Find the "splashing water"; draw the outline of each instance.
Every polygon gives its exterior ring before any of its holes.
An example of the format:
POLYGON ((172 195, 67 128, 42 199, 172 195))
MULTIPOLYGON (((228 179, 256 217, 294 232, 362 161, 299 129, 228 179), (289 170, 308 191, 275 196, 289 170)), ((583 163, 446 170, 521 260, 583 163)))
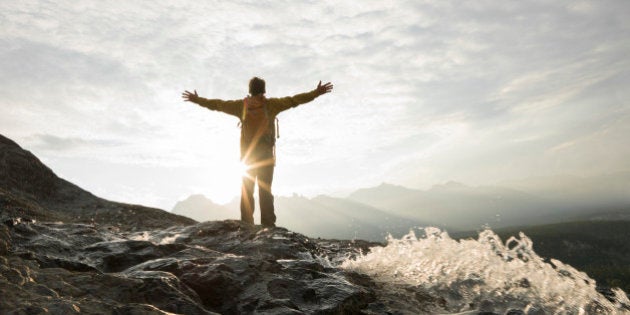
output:
POLYGON ((343 262, 340 267, 369 275, 379 283, 408 288, 419 287, 434 296, 442 297, 440 308, 446 312, 461 312, 477 310, 489 311, 501 314, 514 310, 520 310, 522 314, 628 314, 629 299, 622 290, 612 289, 615 295, 613 303, 595 290, 595 282, 584 273, 555 259, 547 263, 533 251, 531 240, 521 232, 518 238, 512 236, 504 244, 492 230, 481 231, 477 240, 472 239, 456 241, 437 228, 425 228, 423 237, 417 238, 413 231, 397 240, 389 236, 387 247, 373 247, 370 253, 343 262))

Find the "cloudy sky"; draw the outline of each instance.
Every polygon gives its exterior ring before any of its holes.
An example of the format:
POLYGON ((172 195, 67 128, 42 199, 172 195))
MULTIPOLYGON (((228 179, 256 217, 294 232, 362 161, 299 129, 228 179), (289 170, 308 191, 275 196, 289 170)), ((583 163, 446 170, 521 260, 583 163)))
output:
POLYGON ((280 134, 274 190, 277 195, 335 193, 387 182, 421 189, 452 180, 476 186, 535 176, 567 174, 583 176, 630 170, 630 18, 630 1, 174 1, 169 3, 152 1, 4 1, 0 2, 0 132, 34 153, 61 176, 103 197, 169 209, 180 199, 200 192, 221 203, 239 194, 237 119, 180 100, 183 89, 196 89, 202 97, 236 99, 246 96, 248 79, 259 75, 267 81, 267 97, 289 96, 315 88, 318 80, 334 82, 335 91, 280 115, 280 134))

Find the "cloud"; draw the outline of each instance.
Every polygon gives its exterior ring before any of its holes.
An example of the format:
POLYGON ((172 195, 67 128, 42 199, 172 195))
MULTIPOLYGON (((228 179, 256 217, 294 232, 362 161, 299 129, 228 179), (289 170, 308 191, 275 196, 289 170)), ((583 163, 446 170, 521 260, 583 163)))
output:
POLYGON ((106 140, 98 139, 94 140, 83 138, 62 137, 46 134, 35 134, 29 142, 34 143, 34 148, 45 151, 60 151, 75 150, 79 149, 84 150, 89 150, 98 147, 112 147, 124 145, 125 143, 114 140, 106 140))
MULTIPOLYGON (((278 188, 311 190, 383 182, 422 184, 453 179, 471 182, 547 172, 576 172, 587 163, 570 163, 569 151, 590 161, 603 156, 588 146, 611 148, 624 130, 612 121, 629 116, 628 96, 630 43, 626 40, 630 25, 625 15, 630 4, 618 1, 537 2, 373 1, 328 1, 289 3, 280 1, 180 2, 168 4, 140 1, 126 3, 74 2, 61 0, 45 2, 5 2, 0 5, 0 84, 1 102, 0 131, 52 158, 79 157, 113 163, 167 167, 219 165, 238 156, 236 119, 180 101, 183 89, 197 89, 202 96, 226 99, 241 99, 247 92, 247 82, 254 74, 266 78, 269 97, 280 97, 311 90, 320 79, 335 83, 335 92, 281 115, 280 163, 278 173, 290 177, 278 188)), ((611 158, 591 170, 626 168, 627 151, 607 150, 611 158)))
POLYGON ((139 95, 148 94, 148 90, 137 77, 116 61, 105 56, 87 54, 47 44, 12 38, 13 39, 0 39, 0 71, 6 75, 0 76, 0 92, 3 97, 3 107, 18 107, 36 114, 31 124, 45 125, 44 121, 50 122, 52 117, 61 114, 61 119, 68 118, 83 122, 105 111, 139 101, 139 95))

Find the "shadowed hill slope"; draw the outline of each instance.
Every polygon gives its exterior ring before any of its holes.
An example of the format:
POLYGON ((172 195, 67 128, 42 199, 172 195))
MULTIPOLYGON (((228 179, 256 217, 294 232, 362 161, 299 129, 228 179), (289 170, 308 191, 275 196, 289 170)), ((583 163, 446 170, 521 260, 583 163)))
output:
POLYGON ((12 140, 0 135, 0 204, 3 214, 14 217, 23 217, 45 221, 60 221, 108 224, 131 230, 193 224, 194 220, 180 216, 158 209, 109 201, 98 197, 59 177, 30 152, 25 150, 12 140))

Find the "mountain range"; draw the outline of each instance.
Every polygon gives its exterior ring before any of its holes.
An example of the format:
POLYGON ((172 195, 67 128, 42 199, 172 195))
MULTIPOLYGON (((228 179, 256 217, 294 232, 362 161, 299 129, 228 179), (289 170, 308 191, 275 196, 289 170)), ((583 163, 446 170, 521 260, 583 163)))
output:
MULTIPOLYGON (((343 198, 323 195, 312 198, 297 195, 276 197, 276 211, 278 224, 314 237, 337 238, 362 238, 382 242, 387 234, 397 237, 418 226, 435 226, 455 232, 479 230, 484 227, 499 228, 567 222, 579 220, 630 220, 630 171, 593 178, 561 177, 504 183, 506 186, 484 186, 474 187, 455 182, 436 185, 427 190, 412 189, 385 183, 375 187, 360 189, 343 198), (564 183, 558 187, 551 184, 564 183)), ((194 195, 176 204, 172 212, 179 215, 187 216, 199 221, 235 218, 239 216, 239 199, 224 205, 219 205, 202 195, 194 195)))
MULTIPOLYGON (((349 199, 331 197, 323 195, 313 198, 296 195, 289 197, 280 196, 275 198, 275 203, 277 220, 276 224, 313 237, 341 239, 362 239, 376 241, 384 241, 388 234, 399 237, 409 232, 409 228, 415 226, 423 226, 427 224, 420 221, 407 219, 349 199)), ((206 221, 232 219, 236 219, 240 217, 239 202, 238 198, 225 205, 219 205, 202 195, 193 195, 188 198, 176 204, 172 212, 179 215, 186 216, 201 222, 206 221)))

